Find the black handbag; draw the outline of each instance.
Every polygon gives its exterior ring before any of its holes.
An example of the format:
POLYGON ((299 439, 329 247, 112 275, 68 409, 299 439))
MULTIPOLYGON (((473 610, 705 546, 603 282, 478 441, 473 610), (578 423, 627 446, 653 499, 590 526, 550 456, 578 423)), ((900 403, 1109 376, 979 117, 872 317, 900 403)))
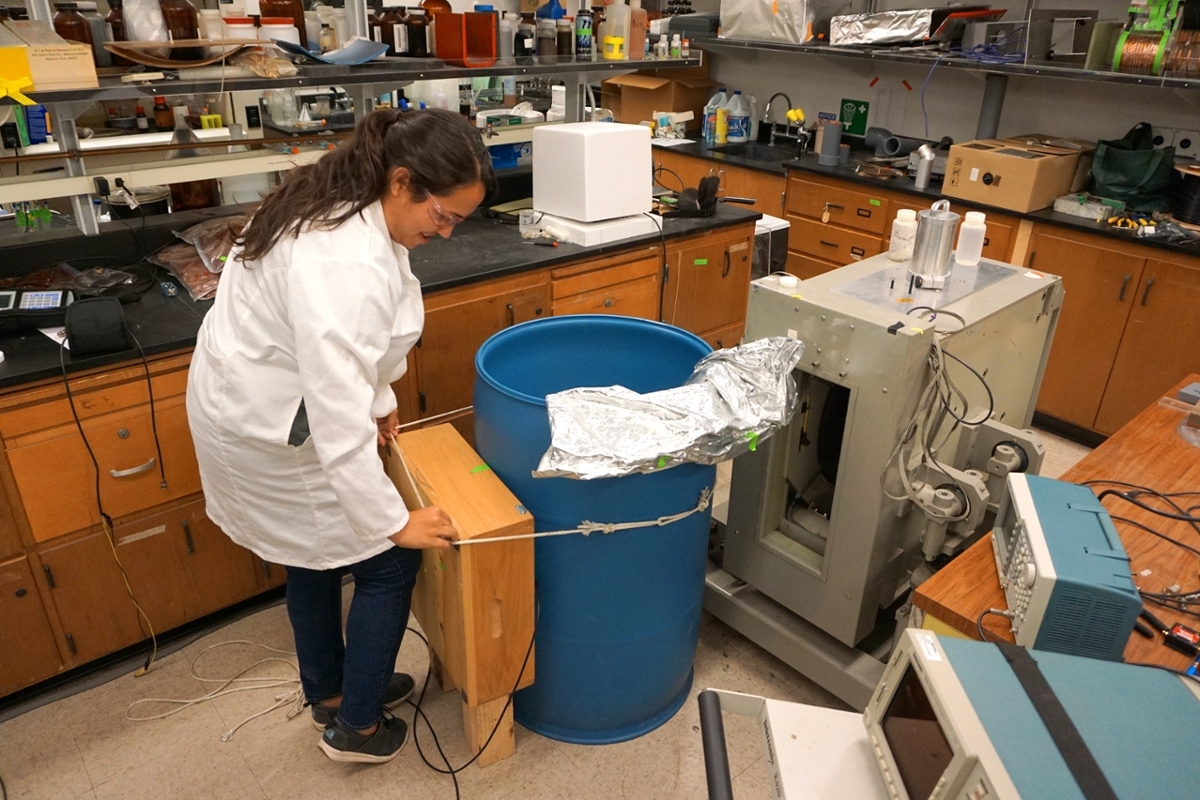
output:
POLYGON ((68 306, 65 317, 65 333, 68 346, 73 357, 128 350, 133 348, 120 299, 113 297, 80 299, 68 306))
POLYGON ((1105 198, 1122 201, 1132 210, 1147 212, 1168 210, 1170 190, 1178 178, 1174 165, 1175 147, 1154 148, 1151 124, 1143 122, 1136 124, 1123 138, 1116 140, 1101 140, 1098 144, 1092 167, 1092 194, 1105 198))

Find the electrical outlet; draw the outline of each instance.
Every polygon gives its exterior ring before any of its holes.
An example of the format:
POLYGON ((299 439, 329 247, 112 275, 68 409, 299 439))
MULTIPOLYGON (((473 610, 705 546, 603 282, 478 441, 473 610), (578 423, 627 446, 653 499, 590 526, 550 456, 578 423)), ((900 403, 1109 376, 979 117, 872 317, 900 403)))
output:
POLYGON ((1190 130, 1175 130, 1173 143, 1176 149, 1176 155, 1184 157, 1195 158, 1200 157, 1200 131, 1190 130))
POLYGON ((1161 128, 1156 126, 1152 128, 1153 142, 1154 146, 1159 148, 1170 146, 1174 143, 1175 129, 1161 128))

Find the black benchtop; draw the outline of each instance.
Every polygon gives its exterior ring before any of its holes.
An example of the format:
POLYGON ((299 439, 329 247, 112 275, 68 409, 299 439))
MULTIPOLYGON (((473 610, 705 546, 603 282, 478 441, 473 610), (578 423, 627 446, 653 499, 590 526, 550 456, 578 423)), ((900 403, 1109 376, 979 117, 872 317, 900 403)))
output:
MULTIPOLYGON (((784 159, 777 163, 745 159, 712 149, 702 141, 690 140, 685 144, 657 148, 655 152, 668 151, 777 175, 786 176, 790 170, 815 174, 879 189, 887 189, 927 199, 930 203, 943 198, 938 182, 923 190, 916 189, 914 180, 907 178, 882 179, 858 174, 853 165, 828 167, 819 164, 817 155, 806 155, 797 159, 784 159)), ((1200 256, 1200 239, 1194 244, 1180 244, 1170 241, 1165 237, 1138 237, 1131 231, 1113 228, 1106 223, 1094 221, 1046 209, 1029 212, 1018 212, 954 198, 946 198, 958 205, 1071 229, 1136 244, 1144 245, 1183 255, 1200 256)))
MULTIPOLYGON (((411 266, 424 291, 436 291, 483 280, 611 253, 661 241, 659 233, 588 248, 566 244, 554 248, 523 244, 516 226, 475 215, 458 226, 450 240, 435 240, 411 252, 411 266)), ((136 302, 124 305, 128 325, 148 356, 194 347, 200 323, 213 301, 193 302, 181 288, 181 295, 166 297, 155 287, 136 302)), ((61 376, 59 346, 39 331, 0 337, 0 350, 6 359, 0 363, 0 389, 61 376)), ((732 206, 719 206, 716 216, 710 218, 665 220, 662 236, 668 240, 706 231, 754 222, 761 214, 732 206)), ((11 268, 11 256, 20 249, 25 274, 72 255, 63 252, 62 240, 43 241, 51 255, 38 258, 37 248, 4 248, 0 258, 11 268)), ((123 228, 113 230, 113 238, 122 242, 105 243, 106 236, 72 238, 74 249, 88 253, 120 252, 130 232, 123 228)), ((77 359, 66 358, 67 372, 98 368, 139 358, 136 350, 77 359)), ((138 231, 150 250, 171 239, 171 228, 185 228, 167 216, 138 231)), ((155 269, 158 280, 174 280, 165 270, 155 269)), ((188 225, 199 220, 201 216, 187 216, 188 225)), ((80 261, 80 269, 97 265, 80 261)), ((102 256, 82 255, 88 259, 102 256)))

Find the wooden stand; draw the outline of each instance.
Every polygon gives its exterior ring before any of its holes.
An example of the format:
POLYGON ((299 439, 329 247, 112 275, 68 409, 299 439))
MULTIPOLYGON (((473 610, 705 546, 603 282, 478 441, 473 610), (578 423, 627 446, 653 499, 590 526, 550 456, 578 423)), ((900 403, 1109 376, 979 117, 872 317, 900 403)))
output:
MULTIPOLYGON (((433 656, 430 666, 444 691, 457 688, 462 699, 465 739, 474 752, 479 752, 504 712, 499 727, 477 762, 484 767, 515 752, 513 717, 509 697, 520 674, 519 689, 534 683, 534 657, 530 650, 534 627, 534 540, 522 539, 425 552, 412 603, 413 612, 429 640, 433 656)), ((534 532, 534 519, 450 424, 403 433, 387 453, 385 468, 410 509, 437 506, 450 516, 462 540, 510 536, 534 532)))

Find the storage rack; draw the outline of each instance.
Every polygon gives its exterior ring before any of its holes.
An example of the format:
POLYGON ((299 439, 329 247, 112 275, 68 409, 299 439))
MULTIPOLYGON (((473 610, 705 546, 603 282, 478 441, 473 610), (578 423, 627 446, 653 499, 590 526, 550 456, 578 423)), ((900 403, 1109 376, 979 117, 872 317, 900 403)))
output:
MULTIPOLYGON (((283 171, 320 159, 326 150, 304 150, 295 154, 267 148, 238 153, 220 153, 171 161, 132 162, 89 173, 74 120, 96 101, 149 100, 158 95, 222 93, 340 85, 353 99, 356 122, 372 107, 374 98, 417 81, 498 76, 563 76, 566 87, 566 120, 570 122, 583 119, 585 86, 602 78, 646 68, 672 68, 701 66, 702 52, 686 58, 649 61, 580 61, 555 58, 553 63, 533 63, 535 59, 498 59, 494 66, 483 68, 456 67, 433 59, 397 58, 351 67, 318 64, 301 66, 298 75, 280 78, 237 77, 189 79, 185 70, 180 79, 131 84, 112 76, 101 77, 97 88, 26 92, 31 99, 47 107, 61 156, 55 163, 65 164, 65 172, 0 181, 0 202, 34 201, 70 196, 77 228, 87 236, 100 233, 92 208, 95 177, 104 176, 112 185, 119 176, 128 187, 283 171)), ((346 0, 351 35, 367 35, 366 0, 346 0)), ((32 19, 52 23, 50 0, 27 0, 32 19)), ((500 131, 488 144, 503 144, 522 132, 500 131)), ((228 144, 258 147, 262 140, 246 139, 228 144)))

